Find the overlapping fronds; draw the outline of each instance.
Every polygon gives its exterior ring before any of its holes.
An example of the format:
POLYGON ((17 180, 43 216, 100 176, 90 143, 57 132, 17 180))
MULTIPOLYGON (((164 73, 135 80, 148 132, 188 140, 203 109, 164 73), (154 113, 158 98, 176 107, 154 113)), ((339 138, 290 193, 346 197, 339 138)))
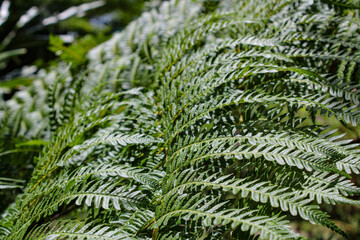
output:
POLYGON ((298 216, 306 221, 324 226, 346 237, 346 233, 334 223, 323 208, 323 204, 360 204, 353 196, 360 195, 360 188, 351 182, 349 174, 360 174, 360 152, 357 146, 326 122, 330 119, 346 126, 360 126, 359 93, 359 11, 351 1, 268 1, 260 0, 238 1, 166 1, 151 11, 145 13, 121 32, 89 53, 89 71, 78 75, 57 69, 39 73, 31 86, 18 92, 0 108, 3 134, 23 141, 7 144, 2 138, 1 147, 8 150, 0 156, 19 156, 31 148, 36 148, 35 154, 32 176, 22 194, 9 208, 1 221, 0 236, 4 239, 271 239, 297 239, 302 237, 288 226, 287 215, 298 216))

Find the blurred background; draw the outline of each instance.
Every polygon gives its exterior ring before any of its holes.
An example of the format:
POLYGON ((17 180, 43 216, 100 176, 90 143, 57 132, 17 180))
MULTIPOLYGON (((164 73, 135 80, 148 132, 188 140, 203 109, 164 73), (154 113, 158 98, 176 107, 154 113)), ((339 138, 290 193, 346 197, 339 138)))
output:
MULTIPOLYGON (((19 89, 31 84, 32 79, 24 76, 30 76, 39 69, 45 69, 63 62, 69 63, 74 71, 79 72, 87 67, 87 60, 86 55, 90 49, 107 40, 117 31, 121 31, 129 22, 137 17, 144 11, 158 5, 161 0, 74 0, 0 0, 0 89, 4 90, 3 99, 9 99, 19 89)), ((360 206, 339 205, 335 206, 322 206, 333 218, 338 225, 349 234, 350 239, 360 239, 360 206)), ((292 227, 310 239, 324 239, 333 240, 342 238, 328 229, 310 224, 294 217, 290 218, 292 227)), ((339 129, 339 134, 345 133, 345 139, 352 139, 354 143, 360 143, 360 128, 346 127, 336 119, 319 117, 315 120, 319 123, 332 125, 334 129, 339 129)), ((18 193, 21 189, 16 188, 6 191, 0 191, 0 213, 15 199, 11 199, 18 193)), ((22 166, 23 170, 17 169, 18 179, 28 179, 32 170, 22 166)), ((10 167, 5 166, 1 161, 0 176, 4 176, 3 172, 9 171, 10 167)), ((39 151, 25 153, 28 158, 35 158, 39 151)), ((17 155, 5 155, 0 148, 0 157, 12 157, 20 159, 17 155)), ((353 176, 352 181, 360 185, 360 177, 353 176)), ((23 164, 19 161, 17 166, 10 166, 18 169, 23 164)))
POLYGON ((141 14, 142 11, 151 7, 149 0, 37 0, 2 0, 0 3, 0 81, 20 76, 21 71, 23 66, 30 65, 40 68, 45 68, 52 64, 52 60, 58 55, 61 59, 66 61, 71 59, 74 68, 87 62, 85 56, 90 49, 109 38, 112 32, 121 30, 132 20, 141 14))

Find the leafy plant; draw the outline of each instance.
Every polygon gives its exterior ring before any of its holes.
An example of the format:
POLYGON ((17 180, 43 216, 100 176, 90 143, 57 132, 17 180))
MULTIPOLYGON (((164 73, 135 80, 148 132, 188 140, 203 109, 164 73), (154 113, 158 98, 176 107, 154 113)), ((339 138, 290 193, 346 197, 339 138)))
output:
MULTIPOLYGON (((290 1, 208 1, 202 2, 173 0, 161 4, 158 8, 146 13, 108 41, 89 52, 88 71, 76 76, 63 66, 39 73, 31 85, 0 105, 2 124, 2 147, 1 164, 11 166, 16 158, 35 167, 25 189, 2 215, 1 232, 3 239, 295 239, 302 238, 288 226, 287 215, 299 216, 306 221, 324 226, 347 238, 346 233, 336 225, 321 207, 323 203, 330 205, 360 203, 354 196, 360 195, 360 188, 351 183, 351 174, 359 174, 360 166, 358 145, 345 140, 332 129, 317 122, 317 116, 326 116, 338 119, 346 126, 360 124, 359 102, 359 12, 351 5, 335 2, 294 0, 290 1), (33 148, 42 149, 36 158, 28 158, 33 148)), ((22 174, 14 170, 12 175, 3 177, 15 179, 22 174)))

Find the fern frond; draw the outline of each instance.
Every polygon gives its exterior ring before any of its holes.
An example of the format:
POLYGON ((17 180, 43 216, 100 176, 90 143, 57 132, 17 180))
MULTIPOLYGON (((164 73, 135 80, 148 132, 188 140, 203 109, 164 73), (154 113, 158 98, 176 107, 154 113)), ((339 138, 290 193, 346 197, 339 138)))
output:
MULTIPOLYGON (((168 206, 166 208, 166 212, 162 213, 162 215, 152 226, 156 228, 167 224, 170 219, 174 217, 181 216, 186 221, 192 218, 192 221, 201 220, 203 223, 204 227, 222 225, 231 225, 232 229, 240 228, 243 231, 250 231, 250 234, 253 235, 260 231, 260 239, 279 239, 298 238, 299 236, 293 233, 289 228, 284 225, 287 222, 276 217, 259 216, 255 215, 256 211, 247 209, 228 209, 221 211, 216 211, 224 205, 224 203, 212 206, 213 200, 200 207, 202 201, 194 202, 196 198, 192 197, 189 201, 186 202, 184 206, 189 208, 184 208, 178 205, 181 201, 172 199, 171 203, 174 207, 168 206)), ((184 199, 184 196, 178 196, 179 199, 184 199)), ((194 196, 198 196, 198 194, 194 196)))
POLYGON ((0 190, 6 189, 21 188, 22 188, 22 185, 21 184, 25 182, 23 181, 14 179, 4 178, 0 178, 0 190))
POLYGON ((43 225, 38 228, 33 230, 29 235, 29 239, 38 239, 36 240, 46 239, 99 239, 103 240, 118 239, 135 240, 133 239, 138 239, 125 232, 118 229, 113 230, 109 227, 105 225, 100 225, 95 222, 89 222, 85 224, 82 222, 67 220, 52 222, 43 225))
POLYGON ((111 145, 115 147, 123 147, 132 144, 146 144, 158 142, 158 141, 151 137, 139 134, 129 135, 112 133, 110 134, 105 134, 102 136, 90 139, 79 145, 74 146, 71 150, 64 154, 60 161, 59 165, 61 166, 65 164, 71 163, 71 157, 72 157, 80 152, 84 151, 93 147, 101 145, 111 145))
POLYGON ((132 234, 134 237, 149 224, 152 220, 154 216, 154 212, 153 212, 149 210, 144 210, 146 211, 134 211, 136 212, 130 214, 128 213, 121 214, 121 215, 118 220, 110 222, 113 224, 114 223, 120 225, 122 231, 132 234))
POLYGON ((324 226, 346 237, 345 233, 336 225, 322 208, 325 204, 360 204, 353 196, 360 195, 360 190, 349 178, 360 172, 359 147, 334 128, 360 125, 359 96, 359 12, 347 1, 333 1, 329 4, 324 1, 266 1, 262 0, 240 1, 225 0, 211 5, 211 1, 171 0, 162 2, 155 9, 144 13, 121 32, 89 52, 86 74, 62 66, 37 73, 34 80, 8 100, 0 100, 0 132, 4 135, 0 139, 0 161, 7 166, 26 155, 23 165, 32 166, 31 180, 1 221, 0 236, 6 239, 256 239, 295 239, 300 237, 291 231, 284 219, 288 215, 299 215, 303 220, 324 226), (29 147, 37 148, 36 152, 24 152, 29 147), (72 220, 63 219, 69 215, 77 218, 72 220), (85 211, 87 220, 81 217, 85 211))
POLYGON ((316 188, 312 186, 303 185, 303 189, 297 189, 279 186, 270 182, 260 182, 256 180, 250 181, 246 179, 235 179, 229 176, 219 176, 219 174, 213 174, 205 178, 206 174, 200 174, 195 171, 186 171, 168 179, 167 187, 163 187, 164 194, 163 198, 177 194, 184 194, 190 190, 196 192, 202 192, 210 188, 215 190, 220 188, 224 193, 229 192, 235 195, 238 195, 242 198, 247 198, 248 196, 254 201, 262 203, 270 203, 271 206, 275 208, 281 208, 282 211, 289 211, 293 216, 300 215, 303 219, 326 226, 332 229, 336 229, 339 233, 344 234, 327 216, 314 205, 310 205, 314 198, 314 194, 319 199, 324 198, 325 201, 349 203, 357 204, 357 202, 347 199, 336 193, 332 192, 324 192, 325 188, 316 188))

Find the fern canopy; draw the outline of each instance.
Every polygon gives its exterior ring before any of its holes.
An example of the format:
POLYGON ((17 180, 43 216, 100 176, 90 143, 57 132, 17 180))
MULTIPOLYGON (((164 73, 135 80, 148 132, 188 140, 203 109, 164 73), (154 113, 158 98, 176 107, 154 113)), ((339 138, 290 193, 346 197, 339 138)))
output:
MULTIPOLYGON (((33 166, 31 179, 25 182, 19 179, 0 178, 0 192, 20 187, 23 191, 1 216, 0 239, 250 239, 298 239, 303 238, 289 227, 287 217, 293 215, 315 224, 322 225, 347 238, 346 233, 336 225, 322 208, 324 204, 360 204, 354 197, 360 195, 360 189, 351 182, 351 175, 360 173, 360 152, 356 145, 339 134, 322 119, 335 119, 348 127, 360 125, 360 82, 359 7, 356 1, 258 0, 238 1, 210 1, 173 0, 163 2, 134 21, 125 29, 89 52, 87 71, 78 73, 63 65, 38 72, 29 86, 17 92, 11 99, 1 100, 0 111, 1 124, 0 157, 2 166, 10 166, 23 158, 21 164, 33 166)), ((16 167, 12 167, 12 175, 17 176, 16 167)))

